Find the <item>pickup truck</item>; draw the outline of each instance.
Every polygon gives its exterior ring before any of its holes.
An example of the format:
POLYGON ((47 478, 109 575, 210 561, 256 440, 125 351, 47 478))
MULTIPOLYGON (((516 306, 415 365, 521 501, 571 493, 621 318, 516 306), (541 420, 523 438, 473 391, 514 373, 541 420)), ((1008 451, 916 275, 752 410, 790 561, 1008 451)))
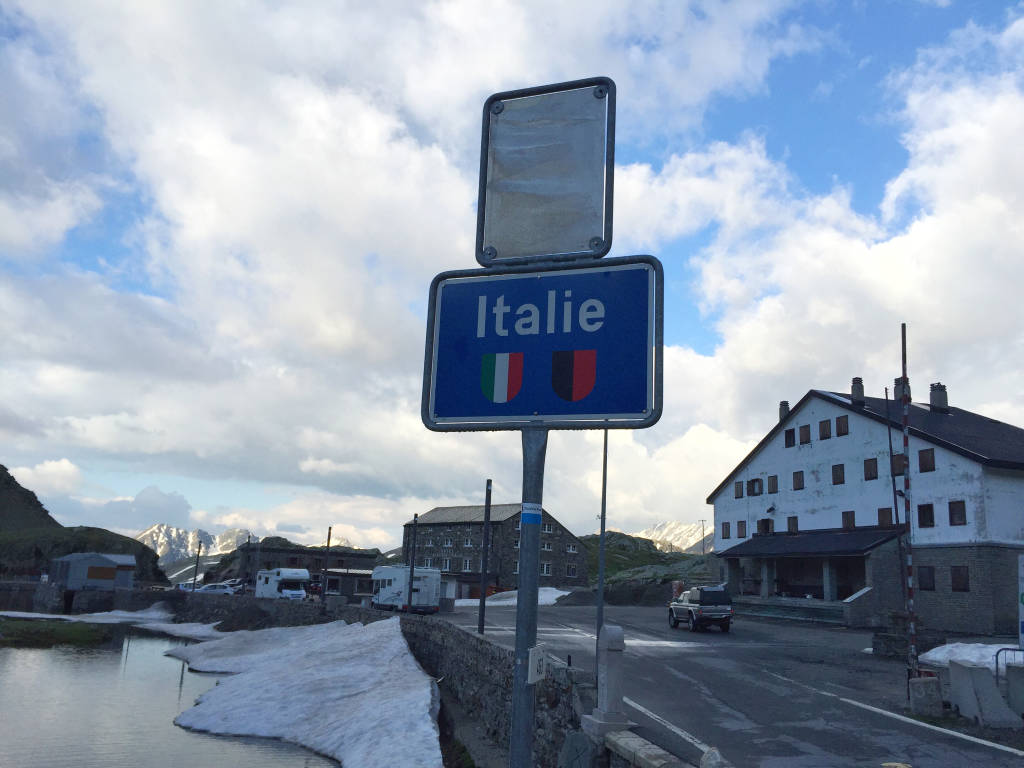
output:
POLYGON ((716 623, 723 632, 728 632, 732 621, 733 611, 731 597, 724 586, 706 587, 693 588, 683 592, 668 605, 670 627, 675 628, 682 622, 686 622, 689 629, 694 632, 716 623))

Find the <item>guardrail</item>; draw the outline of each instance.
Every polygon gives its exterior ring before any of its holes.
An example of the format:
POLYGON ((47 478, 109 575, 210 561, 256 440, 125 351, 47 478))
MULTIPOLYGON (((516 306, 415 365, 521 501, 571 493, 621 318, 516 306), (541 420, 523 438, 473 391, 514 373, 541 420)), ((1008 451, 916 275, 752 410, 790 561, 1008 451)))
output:
MULTIPOLYGON (((999 686, 1000 680, 1000 655, 1004 653, 1013 653, 1018 654, 1021 661, 1024 661, 1024 648, 1014 647, 1004 647, 997 650, 995 657, 995 678, 997 687, 999 686)), ((1006 662, 1004 662, 1003 666, 1004 670, 1006 662)))

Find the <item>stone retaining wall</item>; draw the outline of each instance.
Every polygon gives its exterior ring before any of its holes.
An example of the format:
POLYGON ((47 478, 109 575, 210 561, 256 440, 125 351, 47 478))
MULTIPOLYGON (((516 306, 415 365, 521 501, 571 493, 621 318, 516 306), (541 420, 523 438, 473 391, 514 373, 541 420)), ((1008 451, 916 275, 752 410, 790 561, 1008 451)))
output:
POLYGON ((37 582, 0 582, 0 610, 7 611, 22 611, 26 612, 33 611, 33 598, 37 586, 37 582))

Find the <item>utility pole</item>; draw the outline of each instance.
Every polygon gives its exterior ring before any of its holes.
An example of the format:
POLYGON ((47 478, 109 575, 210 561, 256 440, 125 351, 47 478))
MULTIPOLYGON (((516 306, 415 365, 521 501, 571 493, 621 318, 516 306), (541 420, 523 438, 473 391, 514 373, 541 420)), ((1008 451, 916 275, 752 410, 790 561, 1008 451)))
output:
POLYGON ((416 539, 418 519, 418 512, 414 517, 410 540, 410 544, 409 559, 408 563, 409 567, 408 592, 407 598, 408 600, 406 610, 411 613, 413 605, 413 587, 415 562, 416 539))
POLYGON ((913 563, 911 509, 911 492, 909 446, 909 418, 910 396, 907 369, 906 323, 901 323, 902 391, 903 419, 902 423, 903 433, 904 497, 905 518, 909 524, 906 550, 907 566, 906 580, 907 586, 908 628, 908 697, 909 695, 909 679, 918 677, 917 637, 914 598, 913 563))
POLYGON ((198 542, 196 560, 195 568, 192 587, 192 591, 194 592, 196 588, 196 582, 198 577, 200 556, 202 547, 202 543, 200 539, 198 542))
POLYGON ((321 600, 322 610, 326 612, 327 577, 327 572, 331 542, 332 526, 329 525, 323 566, 321 570, 321 600))
POLYGON ((701 550, 702 556, 705 555, 705 525, 706 519, 700 519, 699 521, 702 527, 701 546, 701 550))
POLYGON ((490 519, 492 484, 491 479, 487 479, 486 483, 484 513, 484 523, 482 541, 483 551, 481 561, 480 596, 478 615, 478 633, 484 635, 485 610, 489 560, 490 519))

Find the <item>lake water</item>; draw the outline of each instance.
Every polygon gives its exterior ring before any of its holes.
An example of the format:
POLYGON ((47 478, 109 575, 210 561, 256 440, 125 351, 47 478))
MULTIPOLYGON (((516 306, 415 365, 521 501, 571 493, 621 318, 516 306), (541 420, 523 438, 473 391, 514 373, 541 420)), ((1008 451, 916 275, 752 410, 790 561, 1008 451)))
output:
POLYGON ((183 641, 140 634, 120 627, 113 642, 99 649, 0 649, 0 768, 111 768, 117 766, 138 766, 146 768, 192 768, 244 766, 248 768, 337 768, 339 763, 292 744, 266 739, 226 737, 193 732, 175 726, 172 721, 180 712, 192 706, 197 697, 214 685, 219 676, 189 672, 182 661, 163 656, 164 651, 183 641))

